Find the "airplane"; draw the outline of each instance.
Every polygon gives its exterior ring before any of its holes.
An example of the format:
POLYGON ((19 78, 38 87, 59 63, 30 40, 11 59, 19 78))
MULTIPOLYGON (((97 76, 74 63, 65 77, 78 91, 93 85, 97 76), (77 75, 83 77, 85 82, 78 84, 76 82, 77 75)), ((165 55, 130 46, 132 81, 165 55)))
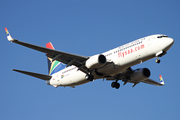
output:
POLYGON ((46 81, 47 85, 51 85, 57 88, 57 87, 61 86, 66 87, 70 87, 74 88, 76 86, 84 84, 97 79, 104 79, 112 81, 111 86, 112 88, 119 89, 120 85, 118 81, 122 80, 124 86, 127 83, 133 83, 133 87, 141 82, 157 86, 164 86, 165 84, 163 79, 161 75, 159 76, 160 82, 155 81, 149 78, 151 74, 150 70, 147 68, 139 68, 134 70, 130 67, 137 64, 142 63, 146 61, 151 59, 156 58, 156 63, 161 63, 159 58, 166 54, 169 49, 171 48, 174 43, 174 40, 166 35, 160 34, 151 35, 146 37, 141 38, 121 46, 115 48, 103 53, 98 54, 91 56, 83 56, 69 53, 61 51, 55 50, 51 42, 47 43, 45 47, 35 45, 20 41, 11 37, 9 31, 5 27, 6 36, 7 34, 7 39, 11 42, 33 49, 42 52, 46 54, 48 61, 48 67, 49 73, 48 75, 42 74, 26 71, 15 69, 11 69, 14 71, 35 77, 46 81))

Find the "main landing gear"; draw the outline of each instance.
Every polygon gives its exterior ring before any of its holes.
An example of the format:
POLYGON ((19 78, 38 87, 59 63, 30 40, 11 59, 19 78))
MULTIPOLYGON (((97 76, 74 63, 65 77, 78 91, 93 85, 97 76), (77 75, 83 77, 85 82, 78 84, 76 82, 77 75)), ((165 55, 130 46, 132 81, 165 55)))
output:
POLYGON ((120 84, 116 81, 117 82, 112 82, 111 85, 112 89, 113 88, 119 89, 120 88, 120 84))
POLYGON ((93 81, 94 80, 94 76, 90 74, 91 75, 88 74, 85 76, 86 80, 93 81))

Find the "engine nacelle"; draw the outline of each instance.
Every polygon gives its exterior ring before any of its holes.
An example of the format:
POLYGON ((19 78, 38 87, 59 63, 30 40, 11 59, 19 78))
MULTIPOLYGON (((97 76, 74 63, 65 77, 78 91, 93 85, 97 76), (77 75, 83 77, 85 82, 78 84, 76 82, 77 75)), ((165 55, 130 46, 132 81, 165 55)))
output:
POLYGON ((149 69, 147 68, 138 68, 140 69, 136 69, 132 75, 131 74, 130 78, 132 82, 137 82, 137 83, 150 77, 150 73, 151 74, 149 69))
POLYGON ((97 54, 99 55, 95 55, 91 57, 86 61, 85 66, 90 69, 97 68, 98 68, 104 65, 106 62, 107 61, 105 56, 101 54, 97 54))

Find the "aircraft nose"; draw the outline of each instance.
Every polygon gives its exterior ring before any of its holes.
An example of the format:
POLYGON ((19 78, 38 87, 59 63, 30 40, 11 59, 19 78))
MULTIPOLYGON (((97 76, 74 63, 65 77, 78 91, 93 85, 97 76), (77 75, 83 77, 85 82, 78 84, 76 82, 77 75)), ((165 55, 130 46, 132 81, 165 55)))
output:
POLYGON ((170 47, 174 44, 174 40, 171 38, 170 37, 167 41, 170 47))
POLYGON ((166 42, 165 42, 167 46, 165 49, 165 51, 169 50, 174 43, 174 40, 171 38, 166 39, 166 42))

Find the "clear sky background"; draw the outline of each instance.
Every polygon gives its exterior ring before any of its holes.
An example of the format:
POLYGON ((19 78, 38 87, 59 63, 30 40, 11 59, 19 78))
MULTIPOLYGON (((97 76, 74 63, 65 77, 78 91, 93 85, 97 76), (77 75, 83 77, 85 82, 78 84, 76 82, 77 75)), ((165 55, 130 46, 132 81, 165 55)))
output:
POLYGON ((1 77, 0 88, 0 120, 47 120, 51 119, 56 120, 71 120, 75 119, 94 120, 99 119, 108 120, 112 119, 133 120, 150 120, 155 119, 171 120, 179 119, 180 105, 180 81, 179 76, 180 56, 179 52, 180 38, 180 0, 138 0, 134 1, 127 0, 123 1, 117 0, 28 0, 0 0, 0 35, 1 45, 0 49, 1 53, 0 72, 1 77), (155 63, 155 59, 150 60, 141 64, 131 67, 134 69, 146 67, 151 70, 151 78, 158 81, 160 73, 163 76, 166 86, 159 87, 141 83, 132 88, 132 84, 129 83, 124 86, 120 80, 121 88, 117 90, 111 88, 111 82, 100 79, 74 88, 67 87, 67 88, 60 87, 56 88, 49 86, 43 81, 35 78, 11 71, 12 68, 26 70, 40 73, 47 74, 47 60, 45 54, 7 41, 4 29, 6 26, 13 37, 22 41, 38 45, 43 46, 48 42, 52 42, 55 48, 59 50, 85 56, 89 56, 107 51, 114 48, 142 37, 154 34, 165 34, 174 39, 175 43, 165 56, 162 57, 160 64, 155 63))

